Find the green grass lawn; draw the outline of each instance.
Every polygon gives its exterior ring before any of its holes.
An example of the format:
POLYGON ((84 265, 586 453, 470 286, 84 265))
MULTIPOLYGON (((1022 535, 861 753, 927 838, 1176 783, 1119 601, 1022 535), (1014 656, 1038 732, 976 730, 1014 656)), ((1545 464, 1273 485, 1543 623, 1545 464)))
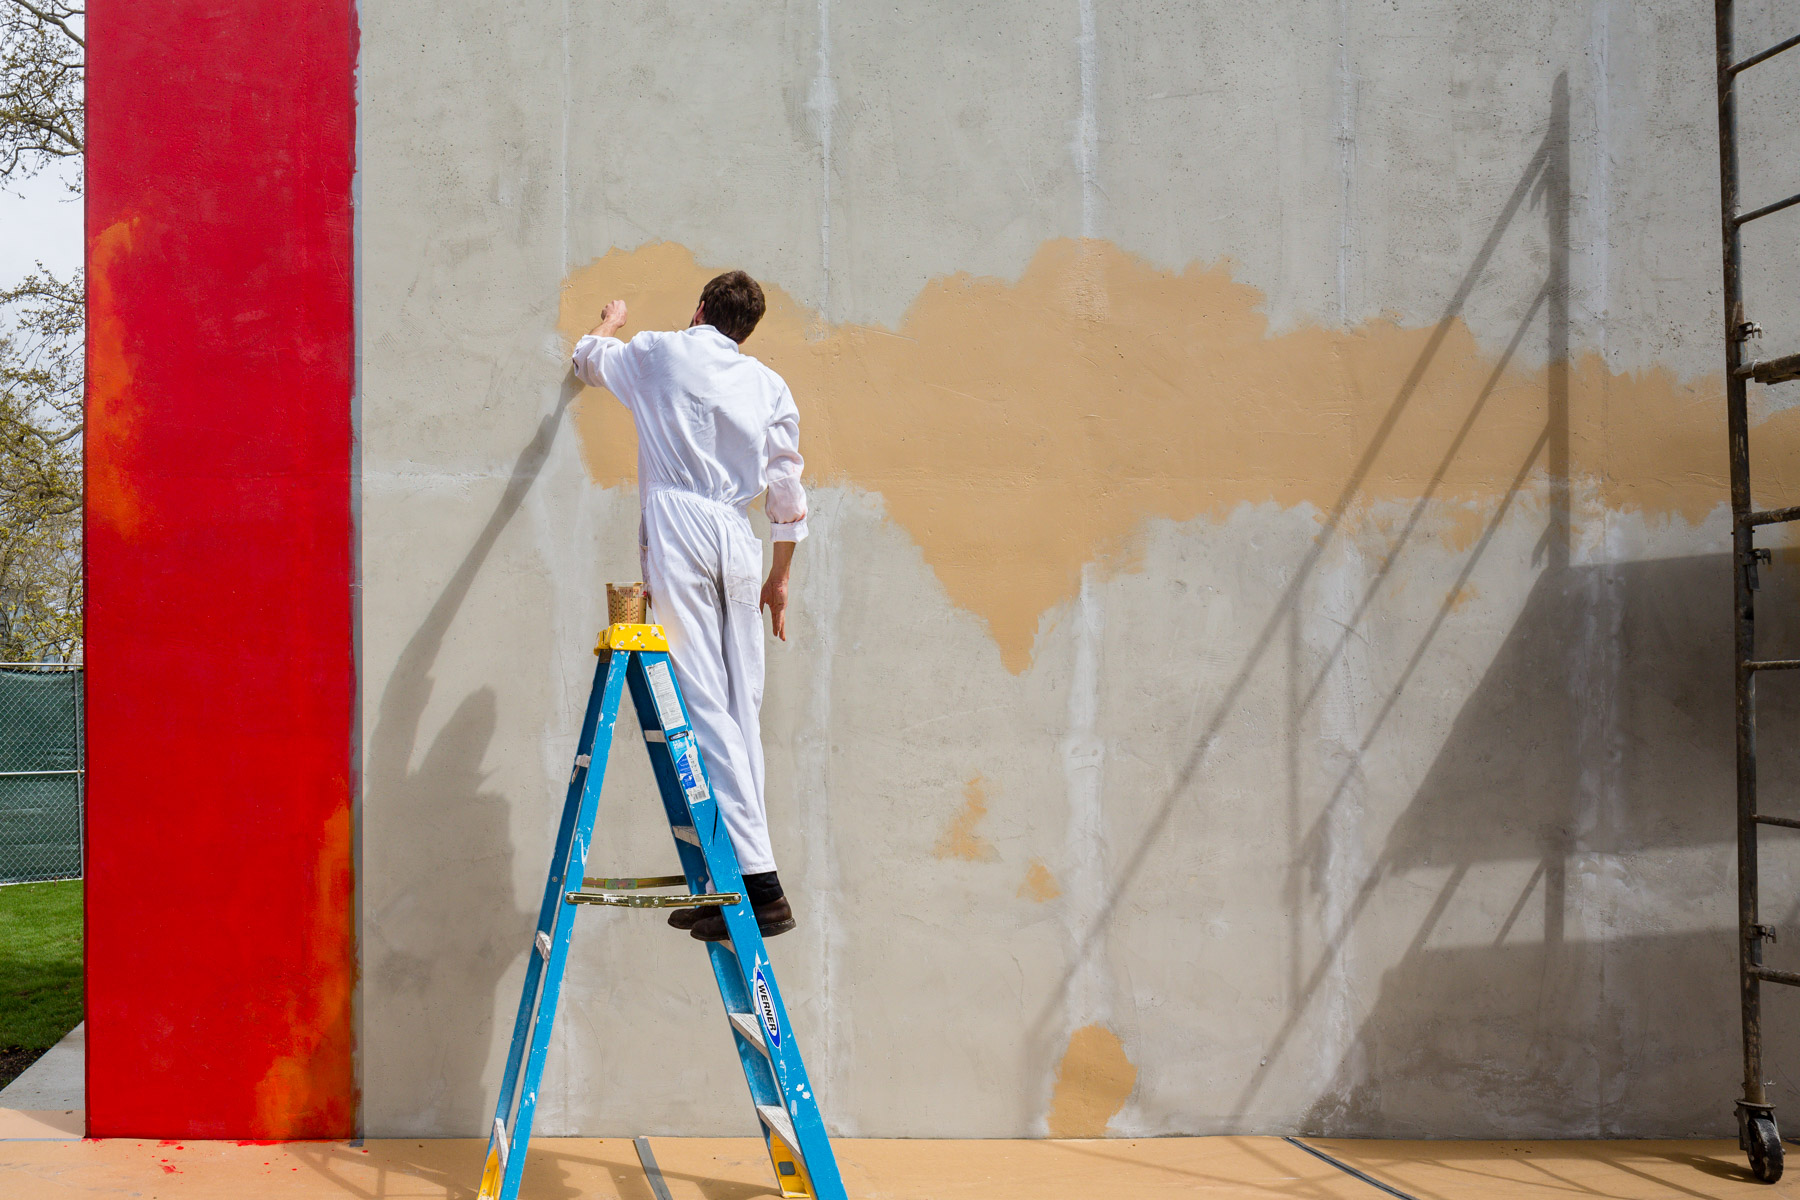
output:
POLYGON ((79 880, 0 886, 0 1050, 40 1051, 53 1045, 83 1019, 83 883, 79 880))

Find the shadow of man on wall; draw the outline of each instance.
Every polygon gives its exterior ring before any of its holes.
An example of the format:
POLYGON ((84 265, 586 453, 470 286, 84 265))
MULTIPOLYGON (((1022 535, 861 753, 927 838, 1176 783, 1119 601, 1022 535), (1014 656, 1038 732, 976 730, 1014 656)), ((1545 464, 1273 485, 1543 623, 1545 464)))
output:
POLYGON ((535 904, 519 902, 509 797, 483 788, 489 774, 482 768, 497 725, 496 691, 483 685, 465 695, 421 757, 417 753, 421 724, 435 686, 433 671, 446 638, 498 538, 517 513, 548 457, 563 415, 580 388, 572 373, 564 379, 558 402, 517 457, 499 501, 461 562, 400 654, 382 692, 366 759, 363 845, 379 847, 380 873, 364 871, 364 1028, 381 1030, 381 1045, 366 1061, 385 1080, 419 1088, 416 1095, 384 1097, 382 1117, 395 1125, 371 1133, 480 1134, 490 1120, 505 1045, 494 1038, 495 1009, 503 978, 527 950, 537 915, 535 904))

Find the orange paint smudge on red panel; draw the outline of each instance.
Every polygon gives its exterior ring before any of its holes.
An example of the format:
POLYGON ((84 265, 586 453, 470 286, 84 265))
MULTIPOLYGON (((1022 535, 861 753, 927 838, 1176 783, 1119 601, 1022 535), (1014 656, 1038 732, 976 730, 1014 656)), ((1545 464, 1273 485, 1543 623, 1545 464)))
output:
POLYGON ((123 537, 133 536, 141 521, 141 500, 131 482, 128 465, 132 455, 133 431, 139 417, 133 406, 132 371, 124 320, 114 286, 114 273, 131 250, 138 217, 126 217, 109 226, 93 237, 88 256, 87 301, 88 377, 86 437, 90 453, 86 477, 86 508, 90 519, 107 522, 123 537))

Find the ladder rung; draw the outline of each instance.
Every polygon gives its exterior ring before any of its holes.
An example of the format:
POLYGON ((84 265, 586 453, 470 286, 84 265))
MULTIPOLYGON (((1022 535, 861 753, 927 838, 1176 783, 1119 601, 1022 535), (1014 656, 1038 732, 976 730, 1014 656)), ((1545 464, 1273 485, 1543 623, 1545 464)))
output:
POLYGON ((791 1119, 783 1107, 772 1105, 757 1105, 756 1110, 759 1117, 773 1131, 779 1135, 796 1156, 800 1156, 800 1149, 791 1119))
POLYGON ((1736 368, 1733 373, 1738 378, 1750 379, 1762 384, 1771 385, 1800 378, 1800 352, 1774 359, 1752 362, 1736 368))
POLYGON ((646 742, 666 744, 667 737, 664 731, 660 729, 646 729, 643 731, 646 742))
POLYGON ((697 831, 691 826, 671 826, 673 834, 677 839, 698 847, 700 843, 697 831))
POLYGON ((536 935, 534 943, 542 959, 547 962, 551 953, 551 943, 548 933, 540 930, 536 935))
POLYGON ((1800 659, 1790 659, 1788 660, 1752 660, 1742 664, 1751 671, 1788 670, 1800 669, 1800 659))
POLYGON ((756 1015, 745 1012, 727 1012, 728 1018, 739 1035, 766 1058, 770 1057, 762 1026, 756 1015))
POLYGON ((1765 825, 1788 828, 1800 829, 1800 819, 1757 814, 1752 819, 1757 823, 1765 825))
POLYGON ((1800 520, 1800 505, 1778 509, 1753 511, 1746 514, 1745 523, 1751 526, 1756 526, 1800 520))
POLYGON ((1765 50, 1728 67, 1727 74, 1734 75, 1800 44, 1800 35, 1795 35, 1765 50))
POLYGON ((497 1116, 494 1121, 493 1140, 498 1149, 502 1166, 504 1166, 509 1153, 509 1139, 504 1120, 497 1116))
POLYGON ((1766 982, 1779 983, 1794 986, 1800 986, 1800 973, 1781 971, 1764 967, 1752 967, 1748 972, 1751 976, 1766 982))
POLYGON ((628 890, 682 886, 686 886, 687 880, 685 875, 651 877, 587 877, 582 880, 582 886, 586 888, 609 890, 628 890))
POLYGON ((1783 210, 1800 202, 1800 193, 1732 218, 1732 225, 1741 226, 1750 222, 1783 210))
POLYGON ((741 902, 743 894, 734 892, 672 895, 646 895, 633 892, 573 891, 565 894, 565 902, 572 904, 590 904, 604 906, 645 909, 732 906, 741 902))

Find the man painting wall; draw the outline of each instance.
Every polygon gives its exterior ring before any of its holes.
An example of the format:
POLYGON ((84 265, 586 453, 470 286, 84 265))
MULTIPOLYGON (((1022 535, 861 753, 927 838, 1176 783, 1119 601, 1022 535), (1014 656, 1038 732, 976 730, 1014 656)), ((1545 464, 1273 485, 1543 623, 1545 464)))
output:
MULTIPOLYGON (((607 387, 631 412, 637 428, 641 559, 657 619, 665 627, 672 660, 761 932, 766 937, 792 930, 796 923, 779 881, 766 818, 760 712, 765 679, 761 608, 769 608, 774 634, 785 641, 785 613, 793 553, 807 532, 797 409, 788 386, 777 373, 739 349, 766 311, 762 288, 743 271, 730 271, 709 281, 685 331, 639 333, 626 343, 617 337, 628 315, 622 299, 607 303, 599 325, 573 348, 573 367, 584 384, 607 387), (774 540, 773 565, 760 586, 762 547, 745 514, 748 504, 763 492, 774 540)), ((724 919, 715 909, 685 908, 671 913, 670 924, 705 942, 727 937, 724 919)))

